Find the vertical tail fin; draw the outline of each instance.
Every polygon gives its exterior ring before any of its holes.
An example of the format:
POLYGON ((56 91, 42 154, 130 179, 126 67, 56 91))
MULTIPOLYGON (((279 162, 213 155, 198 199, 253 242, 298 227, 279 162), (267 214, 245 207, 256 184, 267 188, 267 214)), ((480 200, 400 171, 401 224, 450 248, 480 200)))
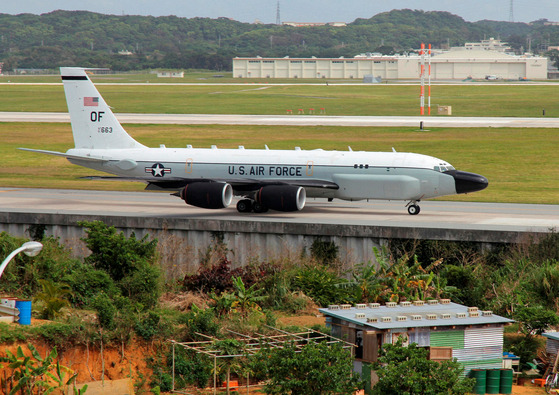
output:
POLYGON ((141 148, 145 147, 132 138, 123 128, 90 79, 83 68, 60 67, 73 133, 75 148, 106 149, 141 148))

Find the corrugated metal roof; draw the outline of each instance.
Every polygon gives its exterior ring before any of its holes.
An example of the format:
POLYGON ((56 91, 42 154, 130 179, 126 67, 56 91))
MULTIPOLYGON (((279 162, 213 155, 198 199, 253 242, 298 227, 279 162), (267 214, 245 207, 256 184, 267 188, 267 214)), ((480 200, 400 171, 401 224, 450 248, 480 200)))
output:
POLYGON ((543 336, 548 338, 551 339, 555 340, 559 340, 559 332, 547 332, 542 334, 543 336))
POLYGON ((469 312, 470 307, 454 303, 436 304, 432 302, 421 305, 397 305, 393 307, 382 306, 378 307, 372 307, 368 305, 359 305, 359 308, 346 305, 318 309, 321 313, 327 316, 338 318, 358 325, 381 330, 401 328, 438 327, 468 325, 503 324, 515 322, 513 320, 486 312, 479 311, 476 318, 476 311, 469 312), (422 319, 413 318, 419 314, 422 319), (400 317, 406 317, 405 321, 400 317))

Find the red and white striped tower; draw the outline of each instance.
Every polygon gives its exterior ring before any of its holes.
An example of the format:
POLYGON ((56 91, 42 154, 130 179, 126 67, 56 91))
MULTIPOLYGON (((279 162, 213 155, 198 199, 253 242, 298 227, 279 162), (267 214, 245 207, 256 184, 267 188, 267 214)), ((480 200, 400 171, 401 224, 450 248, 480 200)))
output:
POLYGON ((428 44, 428 115, 431 115, 431 44, 428 44))
POLYGON ((420 71, 420 115, 424 115, 425 99, 425 91, 424 87, 425 79, 425 44, 421 42, 420 57, 421 62, 420 71))

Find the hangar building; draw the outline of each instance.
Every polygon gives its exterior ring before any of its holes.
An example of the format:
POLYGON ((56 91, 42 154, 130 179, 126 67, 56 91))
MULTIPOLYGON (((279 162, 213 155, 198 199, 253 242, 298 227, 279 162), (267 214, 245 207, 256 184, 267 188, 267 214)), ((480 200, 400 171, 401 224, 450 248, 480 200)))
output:
MULTIPOLYGON (((237 57, 233 59, 233 78, 281 78, 286 79, 295 78, 356 79, 362 80, 366 76, 372 76, 390 80, 418 79, 421 65, 421 58, 418 54, 388 56, 379 54, 369 53, 349 58, 287 58, 243 58, 237 57)), ((547 58, 530 55, 519 56, 505 52, 502 45, 491 45, 480 43, 468 43, 463 47, 455 47, 448 51, 438 51, 431 56, 431 79, 435 81, 440 80, 462 80, 467 78, 482 79, 489 76, 493 79, 527 79, 542 80, 547 79, 547 58)))

